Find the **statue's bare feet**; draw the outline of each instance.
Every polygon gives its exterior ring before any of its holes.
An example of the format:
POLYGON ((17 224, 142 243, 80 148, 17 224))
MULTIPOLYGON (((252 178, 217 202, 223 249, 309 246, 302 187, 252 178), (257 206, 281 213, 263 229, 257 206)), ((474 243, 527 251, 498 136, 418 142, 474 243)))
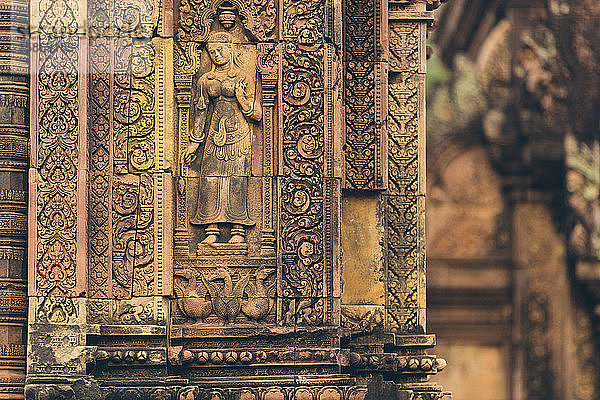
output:
POLYGON ((214 234, 210 234, 206 236, 206 238, 200 243, 207 244, 212 244, 217 242, 218 238, 218 236, 214 234))
POLYGON ((208 224, 210 225, 206 226, 205 231, 206 236, 204 240, 202 240, 201 244, 209 244, 209 245, 217 242, 218 238, 220 235, 220 230, 218 225, 216 224, 208 224))
POLYGON ((245 229, 243 225, 239 224, 233 224, 232 228, 231 229, 231 237, 228 243, 233 244, 238 244, 245 243, 245 229))
POLYGON ((240 243, 244 243, 245 241, 245 240, 244 236, 237 234, 233 234, 228 242, 229 243, 238 244, 240 243))

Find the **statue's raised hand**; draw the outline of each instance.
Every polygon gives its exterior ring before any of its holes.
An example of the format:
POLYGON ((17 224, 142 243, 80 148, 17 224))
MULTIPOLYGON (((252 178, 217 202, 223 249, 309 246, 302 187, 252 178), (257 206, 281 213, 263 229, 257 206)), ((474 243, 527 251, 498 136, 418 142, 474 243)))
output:
POLYGON ((234 89, 235 93, 237 99, 240 104, 244 104, 248 101, 246 97, 247 97, 247 88, 248 84, 246 80, 247 79, 241 78, 236 84, 234 89))

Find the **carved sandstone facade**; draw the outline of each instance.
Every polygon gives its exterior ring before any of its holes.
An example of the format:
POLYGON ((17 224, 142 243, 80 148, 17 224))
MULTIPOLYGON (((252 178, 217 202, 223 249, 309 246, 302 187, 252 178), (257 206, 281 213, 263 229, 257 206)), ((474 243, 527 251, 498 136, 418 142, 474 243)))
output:
POLYGON ((425 352, 435 344, 435 336, 426 333, 424 221, 425 179, 424 143, 426 38, 437 2, 421 1, 240 0, 122 1, 35 0, 29 3, 30 35, 17 40, 31 40, 30 62, 26 52, 10 62, 5 98, 6 155, 10 186, 0 204, 10 223, 0 234, 7 263, 0 263, 0 289, 10 301, 7 311, 0 309, 0 332, 7 334, 9 380, 0 382, 14 398, 22 398, 25 321, 27 326, 27 362, 25 396, 29 399, 359 399, 399 392, 411 399, 440 399, 450 397, 427 378, 445 367, 445 361, 425 352), (25 195, 28 190, 28 316, 25 320, 25 195), (27 158, 27 133, 32 144, 27 158), (28 188, 24 176, 29 161, 28 188))

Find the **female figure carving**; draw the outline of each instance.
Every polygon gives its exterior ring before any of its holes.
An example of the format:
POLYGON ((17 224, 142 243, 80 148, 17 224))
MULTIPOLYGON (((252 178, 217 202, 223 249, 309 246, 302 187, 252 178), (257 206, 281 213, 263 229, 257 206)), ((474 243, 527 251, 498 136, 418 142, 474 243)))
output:
POLYGON ((245 243, 245 230, 255 224, 249 217, 247 203, 248 181, 251 168, 251 150, 252 132, 250 120, 260 121, 260 106, 255 105, 254 80, 243 72, 240 66, 236 65, 231 36, 227 32, 212 33, 206 46, 211 62, 211 70, 200 77, 194 84, 194 89, 190 143, 182 156, 183 163, 189 165, 200 155, 200 181, 196 208, 191 213, 190 224, 205 226, 206 236, 202 243, 210 244, 217 242, 225 224, 231 224, 231 237, 228 243, 245 243))

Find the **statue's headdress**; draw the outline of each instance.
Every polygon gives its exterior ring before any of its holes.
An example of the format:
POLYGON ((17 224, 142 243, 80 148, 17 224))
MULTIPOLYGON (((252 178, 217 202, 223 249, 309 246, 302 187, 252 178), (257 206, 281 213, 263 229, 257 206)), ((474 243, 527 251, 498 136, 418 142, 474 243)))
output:
POLYGON ((233 43, 233 39, 231 35, 227 32, 214 32, 209 35, 208 40, 209 43, 226 43, 231 44, 233 43))
MULTIPOLYGON (((240 67, 237 62, 237 58, 234 53, 233 42, 233 38, 231 34, 227 32, 214 32, 209 35, 208 44, 213 43, 222 43, 227 44, 230 49, 230 65, 228 75, 233 78, 237 75, 236 67, 240 67)), ((213 65, 211 71, 213 75, 216 68, 213 62, 213 65)))

